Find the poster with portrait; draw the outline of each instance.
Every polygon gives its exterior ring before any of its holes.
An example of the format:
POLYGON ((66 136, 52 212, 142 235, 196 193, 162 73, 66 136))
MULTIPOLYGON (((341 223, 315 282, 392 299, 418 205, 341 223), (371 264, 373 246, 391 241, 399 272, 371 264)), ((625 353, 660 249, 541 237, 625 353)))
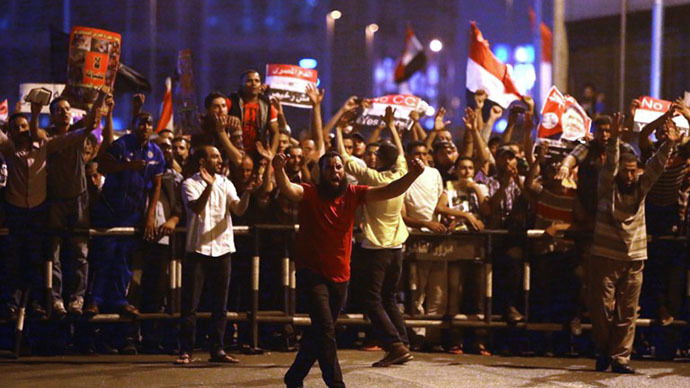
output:
POLYGON ((583 138, 589 132, 592 120, 588 116, 585 111, 573 97, 562 93, 558 90, 556 86, 552 86, 548 93, 541 111, 542 118, 538 128, 538 138, 547 138, 574 141, 583 138))
POLYGON ((107 93, 112 93, 116 75, 118 70, 121 50, 121 35, 113 32, 88 27, 74 26, 71 33, 67 69, 67 81, 63 96, 67 98, 73 106, 82 109, 88 109, 96 99, 98 90, 102 90, 107 93))
POLYGON ((356 122, 360 125, 366 127, 373 127, 378 126, 381 122, 381 118, 385 113, 386 108, 390 106, 394 109, 394 121, 397 128, 408 130, 412 127, 412 120, 408 117, 412 111, 417 111, 424 115, 430 105, 419 97, 412 95, 407 95, 399 94, 397 95, 388 95, 367 100, 371 103, 362 113, 356 122))
POLYGON ((318 79, 318 73, 316 70, 303 68, 299 66, 283 64, 268 64, 266 68, 266 82, 270 88, 267 93, 270 98, 276 97, 284 105, 308 109, 312 108, 309 98, 305 92, 307 84, 317 85, 318 79))
POLYGON ((196 96, 193 67, 192 53, 190 49, 183 49, 178 52, 177 63, 177 72, 178 76, 175 82, 174 96, 173 100, 174 106, 174 121, 176 125, 176 132, 185 134, 196 133, 199 129, 200 115, 196 96))

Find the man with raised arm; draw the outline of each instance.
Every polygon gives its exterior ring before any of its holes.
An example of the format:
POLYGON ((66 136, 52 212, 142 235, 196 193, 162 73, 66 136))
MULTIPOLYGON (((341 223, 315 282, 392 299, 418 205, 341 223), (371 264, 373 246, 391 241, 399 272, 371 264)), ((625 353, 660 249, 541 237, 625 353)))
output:
POLYGON ((324 381, 328 387, 345 387, 336 353, 335 322, 345 302, 350 274, 350 262, 352 231, 356 208, 362 204, 382 201, 402 195, 423 171, 424 165, 419 159, 412 162, 408 173, 389 184, 373 187, 346 184, 343 159, 339 153, 328 152, 319 159, 320 180, 317 185, 309 183, 296 184, 290 182, 284 169, 287 159, 286 155, 275 155, 273 162, 278 187, 289 199, 300 203, 296 261, 299 294, 306 300, 312 324, 303 336, 299 352, 284 378, 287 387, 300 387, 314 362, 318 359, 324 381))
POLYGON ((605 371, 611 366, 613 372, 631 374, 635 371, 628 365, 634 340, 637 309, 642 283, 643 268, 647 255, 647 239, 644 203, 648 193, 663 172, 667 161, 680 137, 678 130, 669 118, 663 128, 665 141, 648 161, 642 174, 635 154, 619 152, 619 138, 622 116, 615 113, 611 127, 611 135, 606 144, 606 160, 599 175, 598 201, 594 235, 589 266, 590 306, 593 334, 598 353, 596 371, 605 371))

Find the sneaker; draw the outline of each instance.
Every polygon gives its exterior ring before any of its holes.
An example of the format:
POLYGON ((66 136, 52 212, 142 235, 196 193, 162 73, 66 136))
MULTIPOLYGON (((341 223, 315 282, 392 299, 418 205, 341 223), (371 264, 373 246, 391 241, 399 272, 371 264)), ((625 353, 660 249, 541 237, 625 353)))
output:
POLYGON ((407 348, 402 344, 400 343, 396 345, 393 345, 390 351, 386 354, 384 358, 372 364, 373 367, 387 367, 394 364, 402 364, 413 359, 413 357, 407 348))
POLYGON ((78 296, 70 301, 68 308, 69 313, 73 315, 79 316, 83 314, 84 297, 78 296))
POLYGON ((616 362, 612 362, 611 365, 611 369, 613 373, 624 374, 635 374, 635 370, 627 364, 621 364, 616 362))
POLYGON ((52 308, 52 312, 56 318, 63 318, 67 313, 63 301, 59 299, 56 299, 53 304, 52 308))

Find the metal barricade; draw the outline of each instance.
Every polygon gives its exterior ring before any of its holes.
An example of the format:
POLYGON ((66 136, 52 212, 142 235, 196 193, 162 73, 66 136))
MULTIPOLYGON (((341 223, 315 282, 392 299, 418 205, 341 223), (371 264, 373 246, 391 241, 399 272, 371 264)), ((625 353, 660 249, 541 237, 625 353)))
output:
MULTIPOLYGON (((251 303, 249 312, 227 312, 227 319, 231 321, 241 321, 250 323, 252 347, 259 348, 259 323, 278 323, 302 326, 311 324, 309 317, 303 314, 296 314, 296 288, 295 263, 289 255, 289 245, 300 225, 276 225, 258 224, 251 226, 234 226, 233 231, 236 236, 248 236, 253 246, 251 261, 251 303), (261 231, 283 231, 288 235, 282 248, 280 286, 283 294, 280 312, 261 311, 259 303, 260 283, 260 263, 261 231)), ((406 315, 404 320, 409 327, 470 327, 491 329, 509 327, 505 321, 500 321, 500 316, 493 314, 493 275, 492 248, 496 236, 508 236, 507 230, 486 230, 479 232, 454 232, 450 234, 438 234, 411 230, 410 235, 434 238, 452 238, 460 236, 465 238, 469 235, 484 239, 484 256, 480 260, 483 267, 483 278, 485 291, 483 297, 483 313, 474 315, 457 314, 451 317, 441 315, 433 316, 426 315, 422 316, 406 315)), ((169 319, 178 319, 180 315, 182 276, 182 257, 185 253, 179 251, 179 235, 186 232, 186 228, 177 228, 169 242, 171 253, 168 268, 169 287, 168 294, 169 300, 168 313, 151 313, 141 314, 135 318, 124 317, 118 314, 99 314, 88 319, 89 322, 97 323, 108 322, 128 322, 136 320, 169 319)), ((529 258, 523 261, 523 280, 522 285, 525 320, 514 327, 530 330, 554 331, 563 330, 563 324, 529 322, 529 299, 532 273, 529 258)), ((22 301, 15 324, 14 355, 18 356, 24 328, 27 322, 26 309, 29 297, 29 289, 23 292, 22 301)), ((106 229, 73 230, 77 233, 87 233, 91 236, 121 236, 138 234, 138 229, 130 227, 118 227, 106 229)), ((342 314, 336 324, 341 325, 368 325, 369 321, 361 314, 342 314)), ((46 294, 52 299, 52 262, 48 258, 44 268, 46 294)), ((418 292, 414 260, 409 262, 412 267, 408 285, 411 292, 418 292)), ((530 240, 543 236, 544 230, 529 230, 525 232, 530 240)), ((636 325, 642 327, 658 324, 655 319, 638 319, 636 325)), ((690 304, 690 270, 689 268, 686 289, 686 299, 690 304)), ((688 322, 681 320, 674 320, 672 326, 686 326, 688 322)), ((685 237, 665 236, 659 239, 685 240, 685 237)), ((197 313, 198 319, 210 318, 211 313, 197 313)), ((0 227, 0 235, 7 235, 8 230, 0 227)), ((592 325, 582 324, 584 330, 590 329, 592 325)))

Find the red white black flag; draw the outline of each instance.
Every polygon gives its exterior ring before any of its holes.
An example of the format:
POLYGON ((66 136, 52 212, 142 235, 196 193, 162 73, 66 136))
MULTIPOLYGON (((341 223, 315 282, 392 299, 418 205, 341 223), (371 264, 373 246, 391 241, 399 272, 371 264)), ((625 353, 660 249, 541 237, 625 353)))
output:
POLYGON ((416 37, 412 28, 408 27, 406 34, 406 42, 404 51, 396 66, 394 77, 395 83, 401 83, 407 80, 417 71, 425 67, 426 65, 426 57, 423 46, 416 37))

